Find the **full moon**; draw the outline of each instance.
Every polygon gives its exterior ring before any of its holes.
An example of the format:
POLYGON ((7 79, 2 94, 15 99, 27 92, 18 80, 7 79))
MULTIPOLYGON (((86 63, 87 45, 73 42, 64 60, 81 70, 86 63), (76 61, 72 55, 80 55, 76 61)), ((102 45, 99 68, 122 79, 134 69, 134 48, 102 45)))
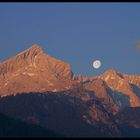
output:
POLYGON ((100 60, 96 60, 94 61, 93 62, 93 68, 98 69, 101 67, 101 61, 100 60))

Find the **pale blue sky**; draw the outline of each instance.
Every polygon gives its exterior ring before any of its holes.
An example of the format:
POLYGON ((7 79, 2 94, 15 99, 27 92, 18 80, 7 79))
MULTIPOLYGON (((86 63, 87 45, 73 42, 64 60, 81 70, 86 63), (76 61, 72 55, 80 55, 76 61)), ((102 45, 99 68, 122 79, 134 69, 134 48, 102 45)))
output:
POLYGON ((80 73, 84 75, 95 75, 103 72, 108 69, 115 69, 124 73, 135 74, 140 74, 140 53, 134 46, 135 42, 140 41, 140 3, 0 3, 0 61, 3 61, 9 58, 26 49, 35 43, 40 44, 45 51, 49 54, 68 63, 70 63, 72 68, 73 72, 77 74, 80 73), (96 70, 92 68, 92 61, 99 58, 102 62, 102 66, 100 69, 96 70))

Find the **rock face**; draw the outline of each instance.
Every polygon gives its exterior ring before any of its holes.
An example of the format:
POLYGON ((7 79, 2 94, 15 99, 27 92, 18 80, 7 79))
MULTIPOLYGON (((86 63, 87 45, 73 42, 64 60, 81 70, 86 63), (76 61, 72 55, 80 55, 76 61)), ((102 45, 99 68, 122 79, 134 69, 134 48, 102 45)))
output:
POLYGON ((103 79, 112 90, 117 91, 128 96, 130 98, 129 100, 130 106, 135 107, 140 106, 140 99, 135 90, 134 91, 134 87, 137 87, 138 90, 137 84, 138 86, 139 81, 140 81, 138 76, 134 76, 123 74, 117 71, 113 70, 109 70, 107 71, 101 75, 100 74, 99 78, 103 79), (133 86, 132 84, 133 82, 133 86))
MULTIPOLYGON (((140 107, 140 76, 123 74, 115 70, 107 70, 102 74, 92 77, 83 76, 80 74, 76 77, 71 70, 70 65, 49 55, 43 51, 41 47, 37 43, 30 48, 7 60, 7 61, 0 63, 0 112, 18 119, 24 121, 33 123, 67 136, 81 136, 85 137, 104 136, 112 137, 113 136, 117 137, 121 136, 121 129, 117 126, 127 123, 131 120, 131 126, 135 127, 139 123, 136 123, 140 121, 138 117, 133 117, 129 119, 123 119, 128 115, 129 115, 133 112, 133 108, 140 107), (132 110, 126 109, 130 107, 132 108, 132 110), (136 118, 136 122, 132 120, 136 118)), ((135 114, 140 111, 136 109, 135 114)))
POLYGON ((119 107, 117 104, 117 102, 115 102, 113 96, 112 97, 112 92, 108 87, 104 81, 100 79, 95 79, 94 81, 87 83, 84 84, 84 88, 86 89, 94 92, 96 97, 100 99, 101 101, 105 103, 105 106, 107 110, 111 113, 115 114, 117 111, 118 113, 119 107))
POLYGON ((73 79, 73 74, 71 70, 70 65, 65 63, 62 61, 56 59, 43 52, 39 45, 35 44, 30 48, 26 50, 14 57, 0 64, 0 83, 1 95, 10 94, 14 94, 22 92, 43 91, 60 91, 68 89, 70 89, 75 82, 71 79, 73 79))

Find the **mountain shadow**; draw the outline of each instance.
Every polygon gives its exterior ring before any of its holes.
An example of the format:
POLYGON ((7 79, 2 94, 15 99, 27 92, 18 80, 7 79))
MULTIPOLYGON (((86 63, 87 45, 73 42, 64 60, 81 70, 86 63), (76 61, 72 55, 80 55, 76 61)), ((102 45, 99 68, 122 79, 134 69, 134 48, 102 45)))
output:
POLYGON ((122 134, 121 133, 122 137, 134 137, 132 138, 140 137, 140 116, 139 118, 140 114, 140 107, 128 107, 122 110, 117 114, 116 115, 113 119, 115 120, 118 125, 118 127, 122 134))
MULTIPOLYGON (((85 113, 89 114, 92 110, 95 114, 94 110, 97 109, 98 113, 101 114, 101 119, 110 121, 107 115, 108 115, 104 110, 101 104, 95 100, 92 101, 92 104, 89 106, 87 102, 83 101, 77 97, 75 95, 74 97, 59 93, 54 94, 48 93, 29 93, 31 94, 25 93, 26 94, 22 93, 23 94, 18 94, 15 96, 9 96, 0 98, 0 112, 1 112, 7 115, 26 122, 30 122, 30 123, 39 125, 47 129, 52 130, 67 137, 109 137, 112 135, 117 135, 116 132, 117 131, 114 125, 114 128, 109 128, 107 124, 102 124, 104 123, 98 121, 96 125, 96 120, 97 118, 93 118, 93 119, 89 117, 85 113), (93 110, 91 109, 92 105, 96 105, 99 107, 97 107, 93 110), (84 118, 85 114, 88 118, 84 118), (95 121, 91 122, 89 121, 95 120, 95 121), (88 109, 89 111, 90 112, 86 112, 88 109)), ((111 121, 109 124, 110 125, 111 121)))
POLYGON ((15 119, 0 113, 0 137, 65 137, 61 135, 54 132, 50 130, 48 130, 44 128, 34 124, 30 124, 22 121, 20 120, 15 119))

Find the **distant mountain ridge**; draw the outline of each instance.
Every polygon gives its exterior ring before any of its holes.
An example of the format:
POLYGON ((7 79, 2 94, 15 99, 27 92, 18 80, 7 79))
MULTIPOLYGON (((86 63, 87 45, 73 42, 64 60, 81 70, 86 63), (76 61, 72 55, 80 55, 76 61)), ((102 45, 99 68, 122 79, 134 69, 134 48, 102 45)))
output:
POLYGON ((132 84, 137 87, 137 91, 140 87, 140 76, 131 75, 123 74, 117 71, 113 70, 108 70, 106 71, 102 74, 98 76, 90 77, 85 77, 81 75, 77 77, 75 77, 70 67, 70 65, 62 61, 52 57, 45 53, 41 47, 37 44, 36 44, 12 58, 0 63, 0 83, 1 95, 5 95, 5 93, 13 94, 22 92, 26 92, 45 91, 61 91, 69 89, 71 89, 79 84, 80 82, 91 81, 95 79, 102 79, 106 83, 108 87, 112 89, 128 95, 131 99, 131 103, 129 103, 133 106, 139 106, 140 104, 139 98, 135 93, 134 89, 132 88, 132 84), (15 89, 12 88, 13 84, 15 88, 15 89), (28 84, 26 84, 26 81, 28 81, 28 84))

